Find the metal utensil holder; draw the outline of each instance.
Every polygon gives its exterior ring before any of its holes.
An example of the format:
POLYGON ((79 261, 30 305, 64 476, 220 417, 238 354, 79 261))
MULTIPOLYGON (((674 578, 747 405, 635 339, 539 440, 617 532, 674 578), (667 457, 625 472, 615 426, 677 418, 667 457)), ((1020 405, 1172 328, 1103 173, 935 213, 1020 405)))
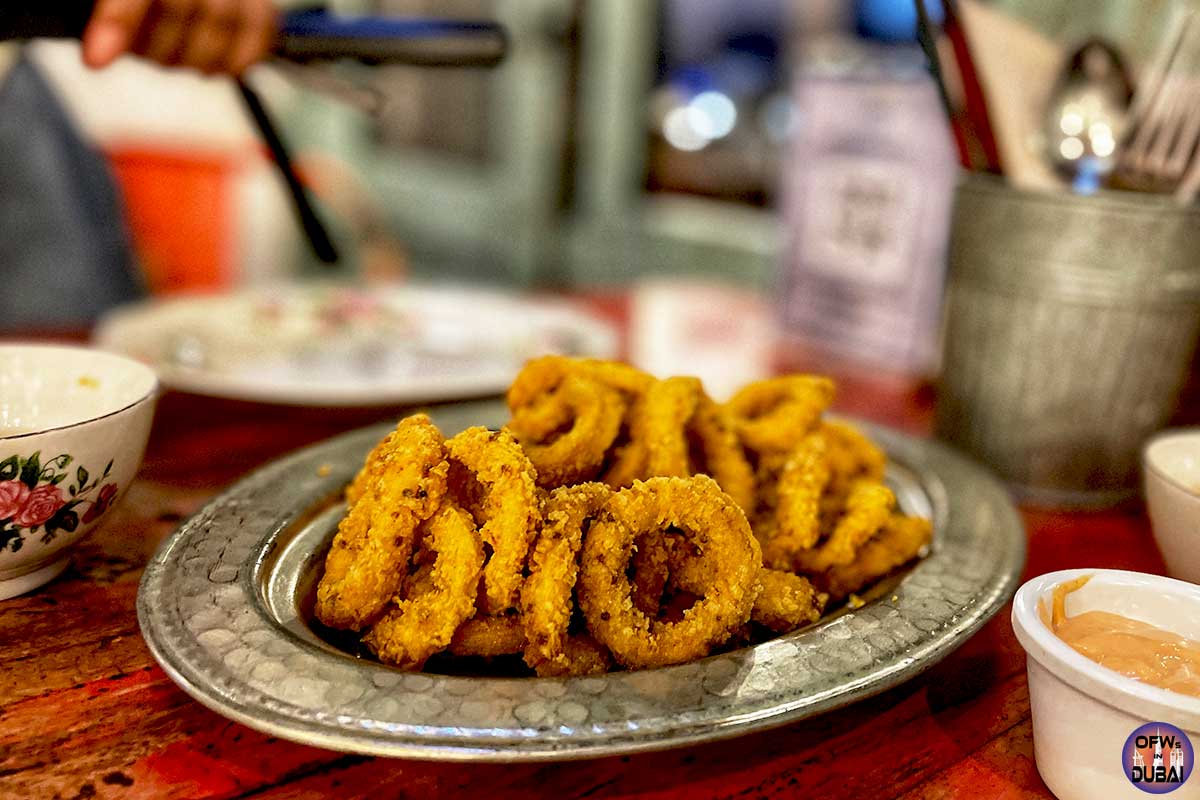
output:
POLYGON ((1164 196, 1112 192, 1089 197, 1018 190, 991 176, 967 175, 956 191, 949 259, 942 365, 936 416, 937 434, 992 467, 1032 504, 1066 507, 1099 507, 1117 504, 1137 491, 1139 448, 1149 434, 1165 425, 1175 407, 1200 331, 1200 211, 1175 205, 1164 196))

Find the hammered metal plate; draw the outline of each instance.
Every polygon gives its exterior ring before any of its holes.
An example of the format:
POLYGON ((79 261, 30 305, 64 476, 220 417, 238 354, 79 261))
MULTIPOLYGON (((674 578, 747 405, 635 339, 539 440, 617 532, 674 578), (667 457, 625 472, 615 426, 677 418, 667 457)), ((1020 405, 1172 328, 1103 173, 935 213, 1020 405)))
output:
MULTIPOLYGON (((924 671, 959 646, 1013 596, 1026 557, 1023 526, 1003 488, 982 469, 942 446, 867 425, 867 430, 890 454, 888 480, 908 512, 932 515, 936 527, 932 552, 904 575, 887 583, 861 608, 841 612, 812 627, 757 645, 675 667, 576 679, 470 677, 402 672, 345 652, 322 639, 310 624, 312 587, 342 509, 337 498, 368 450, 391 426, 367 428, 312 447, 260 469, 217 498, 164 542, 145 571, 138 598, 139 621, 147 644, 168 675, 197 700, 219 713, 272 735, 335 750, 426 759, 512 761, 580 758, 665 748, 724 738, 805 718, 875 695, 924 671)), ((496 403, 439 408, 432 416, 447 435, 470 425, 500 425, 507 415, 496 403)))

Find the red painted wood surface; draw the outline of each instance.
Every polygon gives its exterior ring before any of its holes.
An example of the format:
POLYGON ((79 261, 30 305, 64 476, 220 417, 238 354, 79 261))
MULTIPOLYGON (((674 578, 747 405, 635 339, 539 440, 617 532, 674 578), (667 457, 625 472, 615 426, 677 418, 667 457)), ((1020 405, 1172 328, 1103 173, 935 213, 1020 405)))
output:
MULTIPOLYGON (((138 577, 153 548, 184 518, 244 472, 292 449, 374 421, 397 416, 403 409, 334 412, 286 409, 168 394, 162 399, 143 470, 109 524, 79 545, 74 565, 63 577, 40 590, 0 604, 0 798, 379 798, 469 796, 498 800, 522 797, 807 797, 828 800, 970 798, 977 800, 1050 797, 1034 766, 1024 659, 1004 612, 927 674, 879 697, 808 722, 720 743, 661 753, 561 764, 467 765, 366 758, 306 747, 266 736, 208 711, 179 690, 154 663, 140 636, 134 611, 138 577)), ((1140 509, 1089 514, 1024 511, 1031 551, 1027 576, 1067 567, 1116 567, 1161 573, 1162 566, 1140 509)), ((842 370, 839 410, 921 433, 929 428, 933 398, 928 387, 842 370)))

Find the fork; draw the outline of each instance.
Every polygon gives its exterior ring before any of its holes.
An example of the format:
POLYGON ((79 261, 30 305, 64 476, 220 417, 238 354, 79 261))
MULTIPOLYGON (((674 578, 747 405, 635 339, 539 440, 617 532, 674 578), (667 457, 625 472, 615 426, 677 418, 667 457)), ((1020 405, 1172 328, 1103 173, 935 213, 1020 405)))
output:
POLYGON ((1174 193, 1179 203, 1190 203, 1200 185, 1200 159, 1197 154, 1200 143, 1200 82, 1196 75, 1197 60, 1200 55, 1200 21, 1193 9, 1177 6, 1152 61, 1145 71, 1134 95, 1125 123, 1127 133, 1114 176, 1114 184, 1121 187, 1162 193, 1174 193))

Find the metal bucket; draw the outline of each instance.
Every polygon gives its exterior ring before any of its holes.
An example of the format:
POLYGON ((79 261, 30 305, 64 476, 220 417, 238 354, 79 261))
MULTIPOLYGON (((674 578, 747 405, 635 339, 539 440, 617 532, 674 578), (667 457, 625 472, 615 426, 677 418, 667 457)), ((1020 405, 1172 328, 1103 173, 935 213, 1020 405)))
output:
POLYGON ((937 434, 992 467, 1031 503, 1054 506, 1097 507, 1118 503, 1137 491, 1140 444, 1169 420, 1184 381, 1200 329, 1200 210, 1176 206, 1165 196, 1105 192, 1091 197, 1017 190, 995 178, 971 174, 957 188, 950 246, 942 365, 936 419, 937 434))

